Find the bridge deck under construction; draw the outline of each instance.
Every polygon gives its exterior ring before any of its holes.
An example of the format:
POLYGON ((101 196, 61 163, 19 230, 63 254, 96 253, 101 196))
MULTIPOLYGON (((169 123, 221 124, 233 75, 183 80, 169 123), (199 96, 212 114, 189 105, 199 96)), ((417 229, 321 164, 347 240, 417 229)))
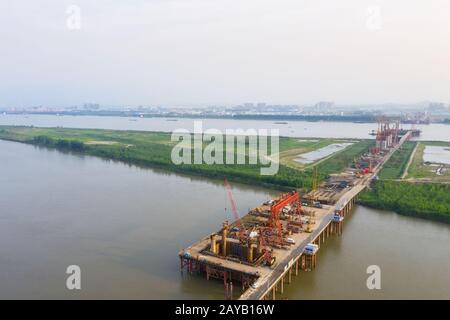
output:
POLYGON ((223 281, 227 297, 237 297, 233 292, 233 284, 236 289, 242 289, 239 299, 275 299, 278 293, 283 293, 285 283, 290 283, 292 275, 297 275, 300 270, 311 271, 317 264, 317 253, 322 243, 331 235, 338 235, 342 234, 345 218, 352 209, 360 192, 366 188, 377 174, 381 167, 409 136, 408 132, 387 152, 380 155, 377 162, 368 175, 355 177, 348 186, 339 191, 339 198, 334 204, 319 204, 313 201, 307 206, 301 208, 302 200, 291 201, 297 197, 296 192, 283 195, 279 198, 254 209, 245 216, 229 225, 226 221, 222 229, 204 238, 179 252, 181 270, 187 269, 189 273, 206 274, 207 279, 215 278, 223 281))

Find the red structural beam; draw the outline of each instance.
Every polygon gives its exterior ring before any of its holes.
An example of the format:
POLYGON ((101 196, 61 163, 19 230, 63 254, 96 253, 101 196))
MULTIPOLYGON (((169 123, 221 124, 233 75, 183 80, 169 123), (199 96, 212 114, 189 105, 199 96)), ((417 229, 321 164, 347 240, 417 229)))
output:
POLYGON ((298 192, 294 191, 290 193, 284 195, 272 205, 271 210, 272 213, 274 214, 278 214, 281 209, 287 205, 288 205, 296 201, 298 201, 299 197, 298 192))

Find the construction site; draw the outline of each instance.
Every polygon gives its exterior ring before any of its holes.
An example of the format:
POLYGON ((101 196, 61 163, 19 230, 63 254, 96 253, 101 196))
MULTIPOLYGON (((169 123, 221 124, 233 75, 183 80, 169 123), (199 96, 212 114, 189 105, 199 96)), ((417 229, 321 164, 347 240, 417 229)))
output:
POLYGON ((293 274, 298 275, 300 270, 307 271, 313 270, 317 264, 317 254, 322 243, 330 236, 342 234, 345 218, 353 207, 360 192, 364 190, 376 176, 381 167, 402 144, 411 137, 411 131, 401 134, 398 122, 390 123, 385 119, 378 127, 375 146, 356 159, 344 172, 327 177, 323 182, 319 182, 317 166, 313 169, 311 191, 302 195, 296 190, 282 194, 278 197, 267 201, 241 217, 238 212, 230 184, 225 179, 225 185, 234 217, 234 222, 224 221, 220 229, 179 252, 180 269, 191 274, 204 274, 207 280, 214 279, 223 281, 225 298, 253 299, 276 299, 277 292, 283 293, 285 283, 290 283, 293 274))
POLYGON ((378 126, 376 134, 375 146, 371 148, 354 160, 344 172, 330 175, 320 186, 317 186, 317 171, 315 170, 313 174, 313 182, 311 191, 303 196, 303 199, 310 203, 316 204, 318 203, 332 205, 337 203, 341 199, 348 189, 353 187, 360 182, 360 179, 373 173, 374 169, 378 167, 386 155, 391 151, 393 147, 398 145, 400 138, 406 135, 413 137, 413 131, 403 131, 400 127, 400 123, 397 119, 395 122, 381 116, 378 121, 378 126))

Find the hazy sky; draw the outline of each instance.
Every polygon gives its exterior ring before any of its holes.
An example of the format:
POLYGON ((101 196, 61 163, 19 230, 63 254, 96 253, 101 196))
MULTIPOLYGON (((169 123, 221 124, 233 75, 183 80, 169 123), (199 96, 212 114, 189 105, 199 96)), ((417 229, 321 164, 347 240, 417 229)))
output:
POLYGON ((70 0, 2 0, 0 6, 0 106, 59 105, 68 106, 90 101, 109 105, 190 104, 230 104, 261 101, 272 103, 312 103, 322 100, 330 100, 340 103, 416 102, 421 100, 450 101, 450 0, 171 0, 70 0), (80 9, 81 24, 78 30, 76 10, 67 10, 73 4, 80 9))

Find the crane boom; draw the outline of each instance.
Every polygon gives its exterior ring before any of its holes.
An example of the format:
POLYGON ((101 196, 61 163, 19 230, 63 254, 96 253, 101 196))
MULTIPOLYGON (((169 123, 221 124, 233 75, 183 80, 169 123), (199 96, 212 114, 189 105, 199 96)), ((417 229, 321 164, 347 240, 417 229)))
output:
POLYGON ((244 232, 241 226, 241 223, 237 208, 236 203, 234 199, 231 187, 226 178, 225 178, 224 182, 227 192, 229 199, 231 204, 232 210, 236 224, 239 230, 238 231, 238 236, 239 240, 245 239, 244 238, 244 232))

